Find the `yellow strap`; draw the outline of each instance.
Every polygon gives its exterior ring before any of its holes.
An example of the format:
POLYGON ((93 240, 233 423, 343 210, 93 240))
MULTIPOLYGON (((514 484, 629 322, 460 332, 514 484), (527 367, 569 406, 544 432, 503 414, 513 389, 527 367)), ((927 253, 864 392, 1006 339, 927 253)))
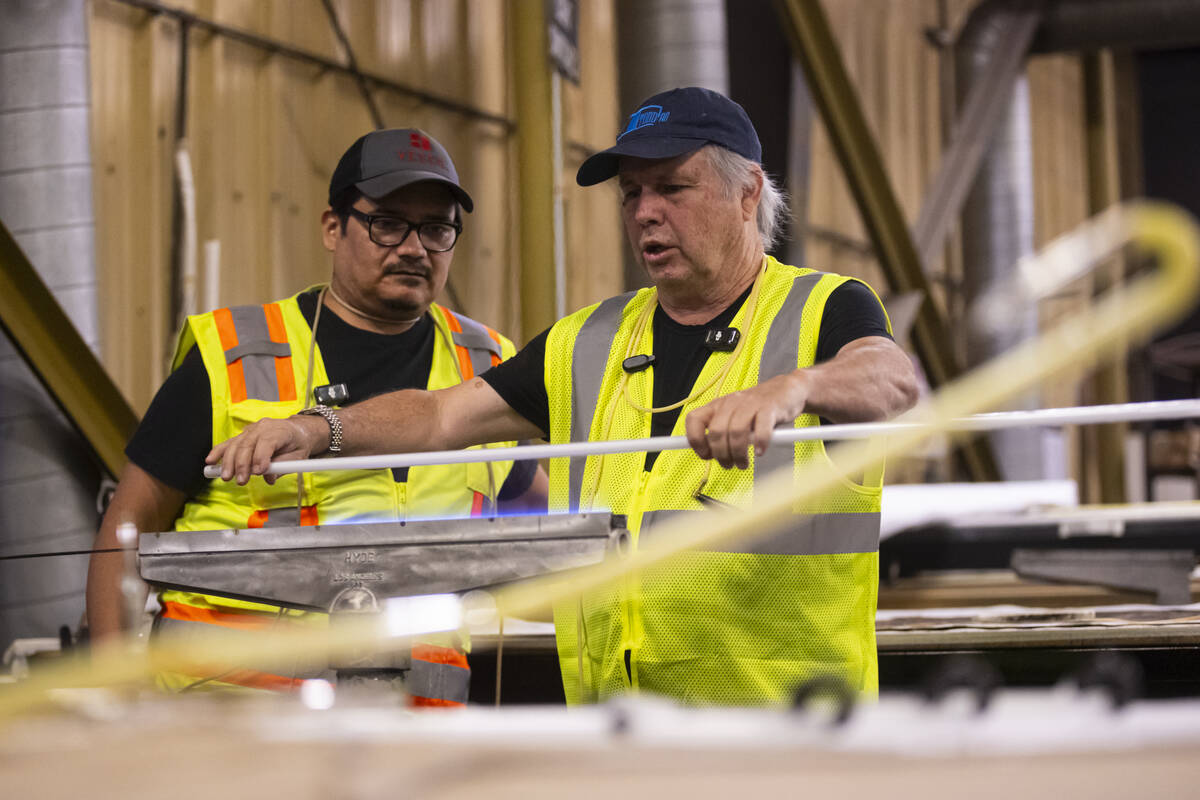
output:
MULTIPOLYGON (((708 382, 699 389, 695 389, 684 399, 667 406, 646 408, 632 398, 629 392, 629 373, 623 370, 620 382, 620 391, 625 400, 637 411, 648 414, 660 413, 680 408, 691 402, 725 379, 737 360, 749 336, 741 336, 727 361, 708 382)), ((650 299, 644 307, 637 320, 626 348, 625 359, 635 355, 644 332, 657 306, 657 288, 653 288, 650 299)), ((765 254, 747 301, 744 328, 748 331, 752 330, 760 292, 768 263, 765 254)), ((588 497, 594 499, 599 489, 605 457, 600 457, 588 497)), ((610 402, 600 440, 607 440, 617 405, 610 402)), ((583 494, 581 490, 579 510, 583 510, 583 494)), ((711 462, 705 472, 705 482, 711 468, 711 462)))
MULTIPOLYGON (((625 372, 622 377, 621 386, 622 393, 626 401, 639 412, 652 414, 674 410, 682 407, 702 395, 725 378, 740 354, 748 336, 742 336, 724 365, 705 385, 698 389, 694 389, 688 396, 677 402, 667 406, 646 408, 639 404, 630 396, 628 386, 629 373, 625 372)), ((657 306, 657 287, 653 296, 646 305, 638 319, 626 350, 625 359, 634 356, 643 333, 657 306)), ((747 302, 746 320, 743 327, 751 331, 761 288, 766 270, 767 260, 764 255, 760 269, 747 302)))

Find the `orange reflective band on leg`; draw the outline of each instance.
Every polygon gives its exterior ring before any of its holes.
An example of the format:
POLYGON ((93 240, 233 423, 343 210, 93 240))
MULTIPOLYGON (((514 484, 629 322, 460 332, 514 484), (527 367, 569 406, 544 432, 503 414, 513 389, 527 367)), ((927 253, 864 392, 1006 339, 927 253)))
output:
MULTIPOLYGON (((274 358, 279 401, 294 401, 296 397, 296 385, 291 356, 279 357, 274 358)), ((288 343, 287 333, 282 314, 282 309, 278 303, 263 305, 270 341, 280 343, 288 343)))
POLYGON ((413 644, 412 649, 412 659, 437 664, 448 664, 466 669, 470 668, 465 654, 454 648, 425 644, 413 644))
MULTIPOLYGON (((425 644, 415 644, 412 648, 412 657, 414 661, 423 661, 429 663, 455 667, 470 671, 466 655, 454 648, 425 644)), ((411 694, 409 700, 410 707, 441 708, 459 708, 467 706, 465 702, 440 698, 427 697, 416 694, 411 694)))
POLYGON ((263 528, 268 520, 268 516, 269 512, 265 510, 255 510, 249 517, 247 521, 247 529, 258 529, 263 528))
MULTIPOLYGON (((236 329, 230 309, 222 308, 213 312, 213 317, 219 336, 223 351, 228 351, 239 344, 236 329)), ((247 396, 242 362, 239 360, 226 366, 230 388, 230 398, 233 403, 243 402, 247 396)))
POLYGON ((470 515, 472 517, 478 517, 482 516, 485 496, 482 492, 475 491, 473 494, 472 505, 470 515))
POLYGON ((214 676, 211 682, 231 684, 255 689, 278 692, 289 692, 298 690, 304 679, 281 676, 269 673, 246 670, 236 670, 222 674, 215 670, 210 670, 214 676))
POLYGON ((253 612, 237 613, 193 606, 166 600, 162 605, 162 617, 184 622, 195 622, 242 630, 259 631, 276 625, 282 619, 275 614, 266 614, 253 612))
POLYGON ((414 695, 410 695, 409 700, 409 706, 414 708, 427 707, 460 708, 466 707, 466 703, 456 701, 433 698, 422 697, 414 695))
POLYGON ((300 526, 315 526, 319 524, 319 520, 318 515, 317 508, 314 504, 313 506, 302 506, 300 512, 300 526))
MULTIPOLYGON (((276 614, 251 611, 237 612, 199 607, 172 601, 163 601, 161 615, 163 624, 173 626, 161 635, 167 640, 188 631, 209 635, 238 637, 248 634, 255 635, 269 629, 287 628, 297 623, 276 614), (191 627, 192 623, 212 627, 208 628, 191 627), (183 628, 174 627, 178 623, 185 623, 183 628)), ((198 686, 213 688, 226 684, 267 691, 284 692, 296 690, 306 678, 280 675, 242 667, 232 668, 226 663, 198 661, 187 665, 172 666, 168 674, 190 679, 198 686)))

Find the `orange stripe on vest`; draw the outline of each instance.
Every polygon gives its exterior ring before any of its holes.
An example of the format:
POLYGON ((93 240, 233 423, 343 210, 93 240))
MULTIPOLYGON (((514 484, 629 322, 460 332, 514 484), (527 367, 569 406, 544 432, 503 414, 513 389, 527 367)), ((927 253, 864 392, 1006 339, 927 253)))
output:
MULTIPOLYGON (((461 374, 464 381, 474 377, 474 371, 468 348, 455 344, 454 347, 458 360, 461 374)), ((442 308, 443 316, 452 332, 457 333, 462 333, 462 325, 454 314, 447 309, 442 308)))
MULTIPOLYGON (((303 526, 314 526, 319 524, 319 517, 317 505, 300 507, 299 524, 303 526)), ((247 529, 258 529, 266 527, 271 510, 259 509, 251 513, 247 520, 247 529)))
MULTIPOLYGON (((279 401, 294 401, 296 397, 296 386, 291 356, 274 357, 279 401)), ((282 309, 278 303, 271 303, 263 306, 271 342, 288 344, 287 333, 282 314, 282 309)))
MULTIPOLYGON (((484 326, 489 336, 497 345, 501 352, 503 351, 503 345, 501 339, 500 334, 488 327, 484 326)), ((501 356, 496 353, 491 353, 491 363, 493 367, 501 363, 501 356)))
MULTIPOLYGON (((223 351, 227 351, 239 345, 236 329, 230 309, 222 308, 213 312, 213 317, 219 336, 223 351)), ((242 362, 239 360, 226 366, 230 387, 231 401, 235 403, 244 401, 247 396, 242 362)))

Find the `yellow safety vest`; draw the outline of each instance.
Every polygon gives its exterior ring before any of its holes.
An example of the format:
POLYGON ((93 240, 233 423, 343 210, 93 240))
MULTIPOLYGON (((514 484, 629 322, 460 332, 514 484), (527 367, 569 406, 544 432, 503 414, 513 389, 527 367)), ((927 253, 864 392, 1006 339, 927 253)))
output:
MULTIPOLYGON (((280 476, 274 485, 253 476, 244 488, 215 478, 186 503, 174 526, 177 531, 257 528, 332 523, 463 517, 494 509, 497 495, 512 467, 512 461, 409 468, 406 481, 398 482, 390 470, 335 471, 303 474, 305 507, 297 509, 297 475, 280 476)), ((178 341, 172 368, 177 368, 193 346, 198 347, 211 384, 213 444, 229 439, 260 418, 287 418, 303 409, 312 332, 298 305, 298 295, 274 303, 227 308, 189 317, 178 341)), ((426 389, 435 390, 459 384, 514 354, 513 342, 478 322, 433 303, 429 312, 437 332, 426 389)), ((211 625, 252 633, 279 620, 324 625, 326 616, 229 598, 172 590, 159 594, 164 611, 157 623, 166 634, 179 635, 211 625)), ((224 688, 227 683, 256 688, 290 688, 300 670, 285 677, 246 671, 211 682, 224 688)), ((329 383, 320 349, 313 348, 313 387, 329 383)), ((195 682, 195 676, 159 675, 159 686, 176 690, 195 682)), ((514 445, 513 441, 488 446, 514 445)))
MULTIPOLYGON (((556 634, 567 702, 597 701, 633 690, 649 691, 690 703, 756 705, 785 701, 800 681, 833 672, 864 693, 878 690, 874 626, 878 573, 878 539, 882 468, 858 482, 840 475, 840 489, 797 509, 796 521, 783 530, 717 551, 691 551, 661 568, 555 608, 556 634)), ((647 473, 642 452, 551 461, 550 505, 557 510, 605 509, 626 515, 635 545, 653 534, 653 525, 667 516, 703 510, 697 494, 743 508, 753 503, 758 479, 776 469, 816 461, 836 470, 820 441, 771 448, 747 470, 723 469, 688 450, 662 452, 647 473)), ((650 435, 651 415, 637 411, 618 391, 624 357, 637 319, 655 295, 646 289, 594 304, 558 322, 547 337, 545 371, 552 443, 640 438, 650 435)), ((682 407, 672 435, 683 435, 686 414, 718 397, 814 363, 822 314, 830 292, 851 278, 788 266, 769 258, 752 325, 741 308, 731 323, 748 339, 724 381, 682 407)), ((630 376, 631 396, 645 408, 652 407, 653 367, 630 376)), ((703 387, 724 365, 731 353, 712 352, 695 384, 703 387)), ((652 326, 647 325, 636 353, 653 353, 652 326)), ((804 413, 795 422, 796 427, 819 425, 817 416, 804 413)))

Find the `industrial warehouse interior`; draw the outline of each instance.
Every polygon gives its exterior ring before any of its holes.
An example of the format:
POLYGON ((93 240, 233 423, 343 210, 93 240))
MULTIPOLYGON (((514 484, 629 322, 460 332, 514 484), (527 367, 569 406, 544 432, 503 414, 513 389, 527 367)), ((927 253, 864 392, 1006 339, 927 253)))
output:
POLYGON ((1200 797, 1200 155, 1200 3, 1195 0, 0 0, 0 748, 0 795, 16 797, 636 797, 887 793, 890 798, 1200 797))

